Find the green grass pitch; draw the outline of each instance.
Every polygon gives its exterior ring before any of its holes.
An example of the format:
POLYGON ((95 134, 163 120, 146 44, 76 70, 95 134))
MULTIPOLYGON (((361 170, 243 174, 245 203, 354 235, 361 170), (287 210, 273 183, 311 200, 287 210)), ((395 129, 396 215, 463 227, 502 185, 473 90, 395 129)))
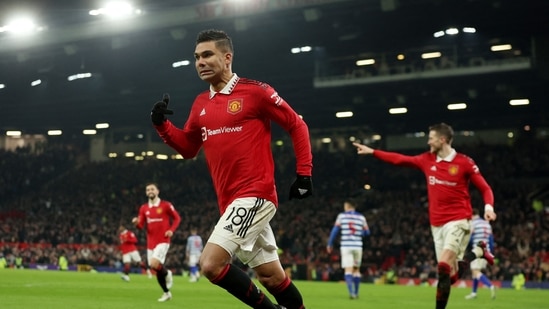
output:
MULTIPOLYGON (((186 278, 174 275, 174 285, 172 289, 173 299, 164 303, 158 303, 157 298, 163 294, 155 279, 148 279, 146 275, 132 274, 130 283, 122 281, 119 274, 5 269, 0 271, 0 309, 61 309, 65 308, 78 309, 109 309, 190 308, 194 309, 209 308, 222 308, 233 309, 248 308, 223 290, 203 279, 196 283, 189 283, 186 278)), ((403 308, 407 309, 426 308, 434 308, 435 287, 400 286, 362 284, 360 288, 360 299, 350 300, 347 295, 345 283, 297 281, 295 283, 303 294, 307 309, 337 308, 352 309, 357 308, 386 309, 403 308)), ((491 301, 488 289, 480 288, 477 300, 465 300, 464 296, 471 291, 467 288, 453 288, 447 309, 469 309, 473 308, 490 309, 545 309, 549 308, 549 290, 523 290, 501 289, 497 290, 497 299, 491 301)))

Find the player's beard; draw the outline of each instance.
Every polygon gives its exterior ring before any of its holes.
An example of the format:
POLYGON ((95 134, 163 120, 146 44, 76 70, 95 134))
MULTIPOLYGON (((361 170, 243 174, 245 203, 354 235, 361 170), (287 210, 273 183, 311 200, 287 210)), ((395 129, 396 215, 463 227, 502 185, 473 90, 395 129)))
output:
POLYGON ((434 154, 438 155, 439 153, 442 149, 442 147, 440 147, 430 146, 430 152, 434 154))
POLYGON ((153 202, 151 201, 154 201, 156 199, 156 195, 152 194, 150 194, 148 195, 149 201, 153 202))

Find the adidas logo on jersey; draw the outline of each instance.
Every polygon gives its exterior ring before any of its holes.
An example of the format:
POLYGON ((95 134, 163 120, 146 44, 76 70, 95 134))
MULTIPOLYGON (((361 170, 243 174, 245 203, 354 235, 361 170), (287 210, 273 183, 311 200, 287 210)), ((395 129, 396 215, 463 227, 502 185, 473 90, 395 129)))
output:
POLYGON ((436 165, 435 167, 434 165, 429 169, 432 171, 437 171, 436 165))
POLYGON ((203 108, 199 115, 200 116, 202 116, 206 114, 206 112, 204 108, 203 108))
POLYGON ((228 231, 232 233, 233 233, 233 229, 232 224, 228 224, 230 225, 225 226, 223 229, 228 231))

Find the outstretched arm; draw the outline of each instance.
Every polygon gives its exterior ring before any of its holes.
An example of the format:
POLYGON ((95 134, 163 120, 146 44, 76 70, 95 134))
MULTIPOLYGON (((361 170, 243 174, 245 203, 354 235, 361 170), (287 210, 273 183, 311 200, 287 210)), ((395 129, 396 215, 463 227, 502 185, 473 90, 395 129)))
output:
POLYGON ((327 252, 330 253, 333 251, 333 243, 335 239, 340 230, 340 226, 336 225, 335 224, 331 231, 327 246, 327 252))
POLYGON ((484 178, 477 170, 471 177, 471 182, 478 188, 482 195, 485 203, 484 215, 484 219, 488 221, 492 221, 496 220, 497 216, 494 210, 494 200, 493 191, 484 178))
POLYGON ((374 150, 374 149, 368 146, 361 144, 362 143, 353 142, 353 147, 354 145, 357 149, 357 153, 360 155, 366 155, 373 154, 374 150))
POLYGON ((399 153, 386 151, 376 150, 368 146, 364 145, 360 143, 354 142, 353 144, 357 149, 357 153, 360 155, 372 155, 378 159, 396 165, 400 165, 417 168, 421 169, 421 163, 420 156, 422 155, 412 156, 404 155, 399 153))

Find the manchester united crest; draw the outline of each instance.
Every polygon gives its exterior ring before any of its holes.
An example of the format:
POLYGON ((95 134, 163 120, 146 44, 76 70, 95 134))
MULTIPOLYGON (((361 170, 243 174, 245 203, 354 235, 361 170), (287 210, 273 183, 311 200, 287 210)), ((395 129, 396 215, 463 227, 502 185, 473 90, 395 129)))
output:
POLYGON ((459 170, 459 166, 455 165, 450 165, 448 169, 449 174, 453 176, 457 174, 459 170))
POLYGON ((157 214, 161 214, 162 212, 162 208, 159 208, 156 210, 157 214))
POLYGON ((228 103, 227 112, 231 114, 236 114, 242 111, 242 107, 243 101, 242 99, 232 99, 228 101, 228 103))

